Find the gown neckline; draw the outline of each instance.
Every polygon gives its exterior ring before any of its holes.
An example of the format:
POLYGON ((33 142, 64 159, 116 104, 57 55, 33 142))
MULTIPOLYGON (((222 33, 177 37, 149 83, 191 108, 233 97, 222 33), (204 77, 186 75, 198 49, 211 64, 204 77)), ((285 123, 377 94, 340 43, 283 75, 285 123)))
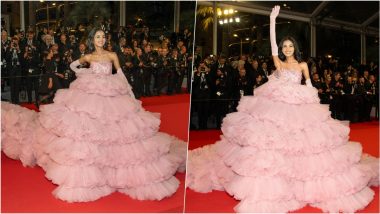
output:
POLYGON ((112 62, 111 61, 107 61, 103 60, 105 61, 94 61, 90 62, 90 64, 95 63, 101 63, 99 64, 105 63, 112 64, 112 62))

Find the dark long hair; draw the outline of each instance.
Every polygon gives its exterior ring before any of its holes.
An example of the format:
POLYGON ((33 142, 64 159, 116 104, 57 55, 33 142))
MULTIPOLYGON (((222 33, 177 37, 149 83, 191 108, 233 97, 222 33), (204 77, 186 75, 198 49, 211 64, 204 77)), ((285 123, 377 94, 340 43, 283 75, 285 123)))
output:
POLYGON ((283 62, 286 58, 287 57, 283 54, 282 49, 284 41, 286 41, 288 40, 292 42, 294 47, 294 59, 295 57, 296 61, 301 62, 302 60, 301 55, 298 44, 294 38, 290 36, 286 36, 280 41, 279 46, 278 55, 279 57, 283 62))
POLYGON ((95 34, 99 31, 103 31, 101 32, 105 33, 103 29, 99 27, 96 27, 94 28, 90 31, 88 35, 86 44, 87 44, 88 49, 88 53, 91 53, 95 51, 94 40, 95 34))

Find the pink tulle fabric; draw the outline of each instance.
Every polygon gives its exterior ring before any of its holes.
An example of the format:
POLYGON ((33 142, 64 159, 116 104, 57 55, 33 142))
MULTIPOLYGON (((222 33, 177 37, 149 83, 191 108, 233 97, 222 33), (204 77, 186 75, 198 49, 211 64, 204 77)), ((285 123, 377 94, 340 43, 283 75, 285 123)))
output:
POLYGON ((238 107, 238 111, 227 115, 223 121, 222 128, 223 134, 220 141, 189 152, 186 185, 195 191, 204 193, 214 190, 224 190, 241 202, 234 208, 236 212, 287 212, 299 209, 308 204, 321 209, 325 212, 353 212, 363 209, 374 198, 374 193, 368 186, 373 185, 377 186, 379 182, 379 160, 375 158, 362 153, 362 147, 360 143, 348 141, 349 129, 348 125, 331 118, 328 106, 319 104, 317 93, 316 89, 307 87, 300 84, 303 73, 289 70, 280 70, 270 76, 268 82, 255 90, 255 96, 251 97, 247 96, 242 98, 238 107))
POLYGON ((184 172, 187 149, 186 143, 174 137, 164 133, 158 132, 160 124, 159 114, 150 113, 143 109, 140 102, 134 98, 131 88, 123 74, 111 75, 112 63, 108 62, 93 62, 90 68, 77 70, 77 80, 72 83, 69 89, 58 90, 52 104, 41 106, 39 113, 8 103, 2 102, 2 150, 8 157, 21 160, 24 166, 33 166, 37 164, 45 170, 45 176, 58 186, 53 193, 57 198, 70 202, 81 202, 92 201, 116 191, 121 192, 139 200, 160 200, 173 194, 179 186, 179 180, 174 177, 176 171, 184 172))

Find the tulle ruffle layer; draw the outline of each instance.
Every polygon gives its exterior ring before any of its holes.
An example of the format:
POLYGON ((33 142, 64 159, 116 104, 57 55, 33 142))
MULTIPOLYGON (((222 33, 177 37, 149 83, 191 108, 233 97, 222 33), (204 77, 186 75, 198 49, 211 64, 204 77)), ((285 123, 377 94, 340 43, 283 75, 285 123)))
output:
MULTIPOLYGON (((332 212, 336 210, 351 211, 351 203, 344 206, 326 208, 322 205, 330 201, 339 201, 343 197, 357 205, 357 210, 363 209, 373 198, 373 193, 368 193, 358 198, 357 194, 367 188, 371 180, 376 172, 372 172, 379 164, 377 159, 370 160, 365 163, 360 161, 361 149, 359 144, 350 143, 336 155, 324 154, 327 160, 322 160, 321 169, 316 167, 323 156, 307 157, 292 157, 287 160, 265 151, 253 155, 241 152, 247 147, 241 149, 239 158, 239 151, 227 146, 221 141, 213 145, 197 149, 189 152, 189 158, 187 176, 187 186, 198 192, 209 192, 213 190, 224 190, 242 202, 234 210, 238 212, 287 212, 301 208, 307 203, 320 205, 319 208, 332 212), (328 166, 328 161, 332 160, 336 161, 329 163, 333 166, 328 166), (343 160, 346 154, 348 160, 343 160), (224 155, 219 154, 224 150, 224 155), (341 162, 337 162, 341 156, 341 162), (330 170, 325 172, 324 168, 330 170)), ((367 192, 373 191, 368 188, 367 192)))
POLYGON ((78 141, 84 141, 96 144, 125 144, 132 143, 138 140, 151 137, 159 130, 160 120, 154 114, 144 111, 138 111, 130 114, 128 118, 121 118, 116 121, 109 121, 113 119, 107 118, 101 119, 91 118, 89 113, 83 112, 74 112, 63 106, 59 105, 46 106, 43 110, 39 117, 39 122, 44 128, 58 136, 62 136, 68 138, 78 141))
POLYGON ((30 151, 32 151, 32 145, 33 144, 29 143, 34 141, 34 133, 36 125, 35 121, 38 116, 36 112, 27 110, 27 109, 20 106, 10 104, 6 102, 1 102, 1 124, 2 136, 1 147, 3 152, 9 157, 13 159, 17 159, 21 160, 24 166, 33 166, 35 163, 34 154, 30 151))
POLYGON ((261 176, 271 176, 276 175, 285 176, 297 180, 311 180, 320 177, 330 176, 341 173, 345 171, 361 160, 362 148, 360 144, 351 142, 340 147, 316 154, 308 154, 290 155, 279 150, 264 150, 251 147, 242 147, 223 139, 215 145, 216 153, 223 159, 225 164, 231 168, 236 173, 240 175, 252 177, 261 176))
POLYGON ((328 150, 344 144, 348 141, 349 128, 338 121, 332 120, 328 120, 324 122, 316 122, 306 127, 304 126, 300 126, 292 129, 289 121, 289 126, 281 126, 261 118, 259 114, 257 118, 241 112, 236 112, 228 115, 223 121, 222 130, 225 138, 234 143, 243 146, 251 146, 259 149, 268 150, 268 149, 279 150, 284 153, 290 154, 313 154, 328 150))
POLYGON ((132 92, 131 86, 128 84, 126 78, 120 75, 125 75, 123 74, 96 74, 92 73, 92 68, 87 69, 83 68, 79 70, 84 69, 84 71, 78 74, 77 78, 74 82, 70 84, 70 89, 74 89, 82 91, 89 94, 96 94, 104 96, 114 96, 125 95, 132 96, 131 92, 132 92))
MULTIPOLYGON (((61 90, 57 91, 54 101, 55 105, 54 107, 58 106, 68 108, 69 111, 87 113, 89 117, 96 119, 105 119, 114 121, 116 120, 120 120, 134 116, 134 113, 141 110, 141 101, 135 99, 127 95, 121 95, 113 97, 109 97, 96 94, 90 94, 74 89, 68 90, 61 90)), ((45 106, 41 106, 42 113, 45 113, 45 108, 53 108, 52 105, 47 105, 45 106)))
POLYGON ((264 97, 271 100, 291 104, 304 104, 319 103, 320 101, 318 97, 318 91, 313 87, 308 87, 304 85, 298 84, 300 83, 291 82, 285 79, 277 78, 273 75, 271 75, 267 84, 264 84, 259 87, 255 89, 255 97, 264 97))
MULTIPOLYGON (((238 113, 244 113, 248 114, 253 117, 262 120, 260 121, 270 122, 275 125, 291 129, 306 127, 314 123, 319 122, 324 122, 327 120, 331 120, 330 113, 328 105, 322 105, 318 103, 304 104, 303 105, 297 104, 292 104, 284 103, 273 100, 255 95, 256 96, 245 96, 241 99, 237 108, 238 113)), ((230 117, 230 114, 226 115, 230 117)))

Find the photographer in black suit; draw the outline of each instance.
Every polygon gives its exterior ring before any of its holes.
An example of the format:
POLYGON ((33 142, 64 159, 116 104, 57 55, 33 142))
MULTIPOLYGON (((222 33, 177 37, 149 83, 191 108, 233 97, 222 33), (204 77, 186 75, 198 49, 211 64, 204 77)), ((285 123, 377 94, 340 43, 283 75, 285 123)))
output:
POLYGON ((187 73, 188 61, 188 56, 186 46, 181 46, 179 56, 179 62, 180 60, 179 66, 179 70, 175 76, 175 89, 177 94, 182 93, 182 85, 184 78, 185 74, 187 73))
POLYGON ((181 74, 181 69, 180 65, 181 63, 181 59, 178 52, 178 49, 174 48, 172 51, 170 58, 170 62, 171 68, 168 70, 170 71, 168 75, 168 85, 167 94, 171 96, 176 88, 176 84, 179 80, 180 77, 184 75, 181 74))
POLYGON ((60 39, 58 43, 59 50, 60 56, 62 59, 64 56, 64 54, 68 54, 67 53, 71 48, 72 50, 70 42, 67 39, 67 38, 66 34, 62 33, 60 36, 60 39))
POLYGON ((24 65, 24 75, 26 75, 27 92, 28 98, 28 103, 32 103, 32 93, 34 90, 35 97, 35 101, 38 102, 39 78, 40 79, 39 75, 41 74, 39 65, 40 63, 40 52, 38 48, 39 46, 38 41, 34 39, 34 33, 32 32, 28 32, 26 43, 25 45, 24 43, 24 49, 25 51, 23 55, 24 65))
POLYGON ((168 86, 168 83, 169 73, 172 72, 171 69, 171 58, 168 54, 169 52, 167 48, 162 48, 160 55, 159 55, 157 63, 158 63, 158 71, 156 76, 155 77, 155 85, 154 87, 155 95, 160 95, 162 89, 166 86, 168 86))
POLYGON ((132 48, 129 46, 128 46, 124 48, 123 57, 121 57, 122 61, 121 59, 120 62, 122 70, 128 81, 132 87, 133 89, 135 86, 135 82, 133 74, 133 64, 134 58, 132 48))
POLYGON ((144 96, 152 96, 152 93, 150 89, 151 81, 151 77, 153 72, 154 66, 153 64, 155 61, 152 51, 152 46, 149 44, 147 44, 144 48, 144 52, 142 56, 143 64, 144 64, 143 75, 143 91, 144 96))
POLYGON ((240 96, 251 95, 253 95, 253 83, 246 75, 246 70, 242 66, 239 70, 239 75, 237 80, 238 82, 238 88, 240 96))
POLYGON ((223 69, 218 68, 216 74, 216 78, 214 83, 215 85, 215 93, 213 94, 213 98, 215 98, 214 106, 215 110, 216 122, 217 128, 221 127, 222 120, 228 112, 228 105, 229 101, 225 99, 230 98, 228 92, 229 86, 227 82, 227 77, 223 71, 221 70, 223 69))
POLYGON ((206 65, 204 62, 200 62, 199 68, 195 68, 193 77, 194 77, 193 83, 192 86, 192 96, 195 101, 194 109, 192 108, 191 107, 192 111, 196 111, 198 116, 198 125, 199 129, 207 129, 207 123, 209 115, 209 110, 210 102, 209 100, 211 96, 211 89, 210 89, 212 82, 209 74, 210 70, 206 65))
POLYGON ((268 77, 271 73, 271 72, 268 68, 267 62, 263 62, 260 69, 259 70, 259 74, 261 74, 264 83, 268 81, 268 77))
POLYGON ((70 65, 73 62, 72 49, 68 49, 63 54, 59 68, 59 73, 63 74, 63 76, 61 79, 61 83, 63 88, 69 88, 70 83, 76 79, 76 77, 74 71, 71 70, 70 65))
POLYGON ((332 93, 331 93, 333 98, 331 101, 330 107, 331 109, 333 118, 341 120, 343 120, 343 100, 341 95, 344 93, 343 90, 343 86, 344 86, 343 82, 343 78, 341 76, 340 72, 335 72, 334 74, 334 78, 333 78, 331 83, 332 85, 332 93))
MULTIPOLYGON (((227 62, 226 57, 222 55, 223 56, 220 56, 217 62, 212 65, 211 71, 211 75, 210 75, 214 83, 215 81, 216 83, 217 75, 218 77, 217 72, 218 69, 222 72, 225 77, 226 81, 226 83, 228 86, 226 93, 227 98, 238 98, 240 95, 237 85, 238 72, 231 67, 227 62)), ((213 90, 215 91, 215 89, 213 86, 213 90)))
POLYGON ((343 89, 344 93, 343 97, 344 105, 344 113, 345 119, 349 120, 352 122, 356 122, 360 119, 358 113, 360 108, 361 102, 362 102, 360 96, 362 96, 358 94, 358 86, 356 78, 351 77, 353 76, 348 76, 344 85, 343 89))
POLYGON ((6 30, 3 29, 1 32, 1 74, 3 78, 1 80, 1 92, 4 92, 4 88, 7 82, 9 86, 9 79, 7 79, 10 66, 11 65, 8 65, 6 57, 6 53, 8 49, 10 46, 11 42, 8 38, 8 34, 6 30), (6 79, 3 79, 4 78, 6 79))
POLYGON ((9 78, 11 93, 11 102, 14 104, 19 104, 19 95, 21 83, 22 70, 22 66, 23 54, 20 47, 19 40, 16 36, 11 39, 11 43, 10 45, 6 51, 6 63, 9 69, 9 78))
POLYGON ((142 51, 140 48, 136 48, 136 52, 133 58, 133 76, 135 83, 133 88, 133 92, 134 92, 136 98, 139 98, 144 95, 143 80, 143 74, 144 64, 142 55, 143 55, 142 51))

